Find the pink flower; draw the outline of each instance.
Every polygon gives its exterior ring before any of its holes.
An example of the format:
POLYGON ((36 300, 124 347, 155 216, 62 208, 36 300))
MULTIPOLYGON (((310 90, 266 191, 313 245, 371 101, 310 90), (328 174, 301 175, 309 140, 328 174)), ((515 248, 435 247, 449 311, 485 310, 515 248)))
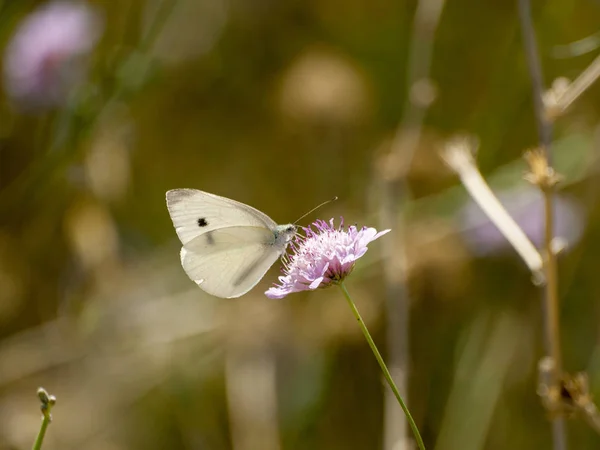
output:
POLYGON ((6 49, 4 69, 5 73, 5 88, 9 96, 22 105, 38 107, 59 105, 64 102, 74 86, 82 80, 85 74, 84 57, 90 53, 100 37, 101 24, 96 12, 84 3, 80 2, 56 1, 42 6, 26 18, 20 25, 6 49))
POLYGON ((329 223, 319 220, 312 224, 313 228, 303 228, 305 236, 298 235, 290 245, 293 252, 285 257, 283 271, 284 275, 279 277, 279 285, 275 285, 265 292, 266 296, 270 298, 282 298, 292 293, 325 287, 342 280, 351 273, 357 260, 365 254, 368 249, 367 245, 391 230, 385 230, 378 233, 376 229, 364 227, 359 230, 353 225, 344 231, 343 223, 336 229, 332 218, 329 223))
MULTIPOLYGON (((502 191, 496 194, 504 206, 522 230, 537 248, 541 248, 544 243, 545 223, 543 198, 539 191, 530 187, 525 187, 502 191)), ((462 235, 473 255, 482 256, 503 251, 511 246, 503 235, 490 221, 476 203, 469 202, 459 213, 458 217, 463 228, 462 235)), ((556 238, 560 238, 567 245, 567 249, 573 247, 581 238, 585 228, 586 215, 582 205, 576 199, 565 194, 561 193, 554 196, 554 230, 556 238)))

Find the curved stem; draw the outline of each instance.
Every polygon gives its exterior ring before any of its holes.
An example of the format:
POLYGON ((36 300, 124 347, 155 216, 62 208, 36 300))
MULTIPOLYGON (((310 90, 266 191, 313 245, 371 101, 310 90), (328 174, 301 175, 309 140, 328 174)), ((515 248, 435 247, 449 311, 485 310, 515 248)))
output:
POLYGON ((342 281, 339 285, 357 321, 379 365, 388 384, 392 390, 397 400, 404 412, 415 437, 418 446, 420 450, 425 450, 424 444, 416 424, 400 394, 393 379, 365 324, 356 306, 342 281))

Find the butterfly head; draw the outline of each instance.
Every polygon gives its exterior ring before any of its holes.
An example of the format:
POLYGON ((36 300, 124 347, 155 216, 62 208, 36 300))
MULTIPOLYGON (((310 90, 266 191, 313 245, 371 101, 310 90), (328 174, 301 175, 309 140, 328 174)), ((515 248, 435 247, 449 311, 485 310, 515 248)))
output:
POLYGON ((293 224, 287 224, 285 225, 278 225, 274 231, 276 244, 285 246, 293 239, 297 232, 297 226, 293 224))

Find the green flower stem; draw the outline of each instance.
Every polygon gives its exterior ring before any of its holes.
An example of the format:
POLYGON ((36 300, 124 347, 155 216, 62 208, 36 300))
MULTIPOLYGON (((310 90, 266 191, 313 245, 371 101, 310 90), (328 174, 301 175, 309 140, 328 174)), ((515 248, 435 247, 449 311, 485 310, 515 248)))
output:
POLYGON ((39 432, 32 449, 35 450, 39 450, 41 449, 46 430, 50 422, 49 416, 45 415, 43 417, 41 426, 39 432))
POLYGON ((424 444, 415 422, 411 415, 396 386, 388 369, 369 332, 356 306, 342 281, 339 285, 357 321, 383 373, 386 380, 393 392, 397 400, 404 412, 417 442, 417 444, 420 450, 425 450, 424 444))
POLYGON ((55 397, 47 394, 47 392, 42 388, 38 388, 38 395, 41 401, 41 410, 43 415, 42 420, 41 426, 37 437, 31 450, 40 450, 45 436, 46 431, 52 419, 51 413, 51 409, 54 405, 56 401, 55 397))

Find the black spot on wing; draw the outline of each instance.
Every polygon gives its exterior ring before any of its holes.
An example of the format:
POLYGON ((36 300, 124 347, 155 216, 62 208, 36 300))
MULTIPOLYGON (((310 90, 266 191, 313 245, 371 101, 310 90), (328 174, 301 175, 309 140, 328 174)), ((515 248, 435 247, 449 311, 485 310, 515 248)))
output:
POLYGON ((199 218, 197 221, 198 226, 200 227, 204 227, 208 225, 208 223, 206 219, 204 218, 199 218))

